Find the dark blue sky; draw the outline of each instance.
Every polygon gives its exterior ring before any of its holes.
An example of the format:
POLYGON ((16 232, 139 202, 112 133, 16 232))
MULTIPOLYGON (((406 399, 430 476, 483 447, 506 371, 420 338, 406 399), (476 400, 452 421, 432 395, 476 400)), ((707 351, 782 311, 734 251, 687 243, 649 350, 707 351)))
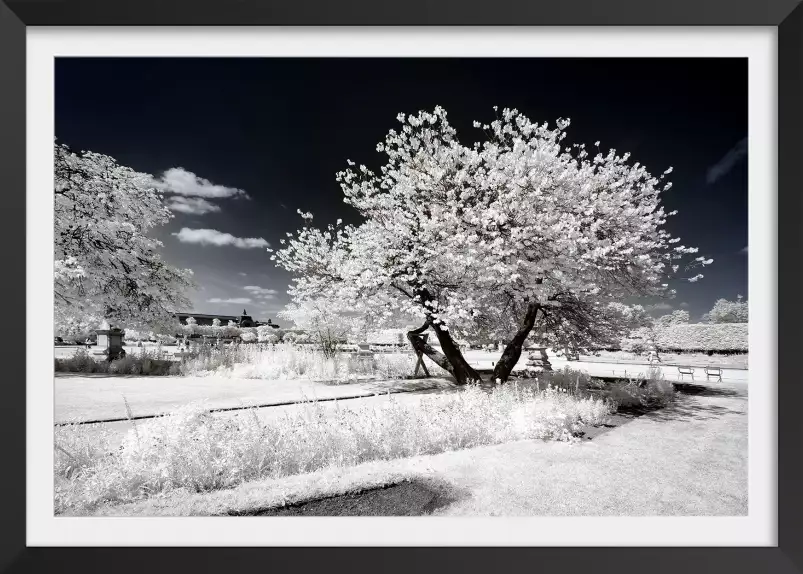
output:
POLYGON ((673 285, 679 292, 671 308, 687 308, 695 318, 711 307, 716 298, 747 295, 747 61, 736 59, 303 59, 58 58, 55 67, 56 138, 72 147, 107 154, 132 168, 157 175, 177 166, 219 185, 244 190, 250 198, 211 199, 221 211, 197 215, 182 213, 158 233, 165 243, 164 257, 174 265, 192 268, 202 289, 193 295, 196 313, 236 314, 245 308, 258 319, 273 318, 286 302, 287 273, 274 268, 264 249, 182 243, 173 233, 184 227, 216 230, 243 238, 263 238, 273 246, 302 223, 295 210, 312 211, 320 226, 340 218, 357 223, 355 212, 344 203, 334 174, 345 167, 347 158, 377 168, 382 158, 374 148, 388 130, 397 126, 395 115, 443 105, 464 144, 482 137, 471 122, 493 120, 493 106, 517 108, 536 121, 553 123, 557 117, 571 117, 568 140, 627 152, 657 175, 671 165, 673 187, 664 197, 668 209, 680 211, 668 224, 670 231, 715 260, 698 283, 673 285), (261 287, 260 298, 244 287, 261 287), (250 303, 209 302, 248 299, 250 303))

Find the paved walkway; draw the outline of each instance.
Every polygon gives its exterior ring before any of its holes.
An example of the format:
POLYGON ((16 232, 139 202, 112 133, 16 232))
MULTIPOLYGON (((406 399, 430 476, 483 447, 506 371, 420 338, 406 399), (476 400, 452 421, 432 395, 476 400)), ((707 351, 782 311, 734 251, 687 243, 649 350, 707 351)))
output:
POLYGON ((444 454, 442 460, 431 460, 429 476, 446 482, 457 494, 457 501, 435 513, 440 515, 559 516, 565 515, 676 516, 745 516, 748 511, 748 444, 747 395, 736 387, 729 389, 710 389, 700 394, 682 396, 675 406, 645 415, 579 445, 571 445, 530 441, 444 454))
POLYGON ((55 423, 92 420, 127 419, 126 400, 134 417, 147 417, 166 413, 190 402, 202 400, 212 409, 226 409, 253 406, 266 406, 308 401, 403 392, 425 392, 453 388, 452 382, 443 378, 355 382, 347 384, 334 384, 302 380, 283 380, 233 379, 214 377, 157 377, 86 375, 58 373, 55 379, 55 423))

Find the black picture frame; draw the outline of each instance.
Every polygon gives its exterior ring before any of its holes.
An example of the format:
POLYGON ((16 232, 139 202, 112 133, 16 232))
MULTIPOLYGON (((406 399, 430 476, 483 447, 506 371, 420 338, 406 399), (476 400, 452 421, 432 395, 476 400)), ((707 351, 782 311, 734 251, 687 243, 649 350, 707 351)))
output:
MULTIPOLYGON (((323 571, 330 568, 392 572, 434 571, 451 572, 515 570, 673 573, 678 572, 803 572, 803 508, 801 463, 803 424, 799 411, 803 402, 796 362, 801 350, 801 282, 803 194, 803 9, 798 0, 768 0, 739 3, 727 0, 678 0, 660 3, 637 0, 576 0, 572 2, 529 3, 522 0, 459 0, 390 2, 306 0, 279 3, 248 0, 44 0, 3 0, 0 5, 0 162, 3 224, 0 228, 6 281, 1 282, 5 302, 4 319, 8 324, 26 325, 25 254, 21 241, 26 231, 26 81, 25 66, 26 26, 149 25, 481 25, 551 26, 620 25, 777 26, 778 52, 778 258, 778 280, 778 394, 778 548, 184 548, 26 548, 26 476, 25 410, 26 394, 24 354, 18 351, 26 330, 2 330, 3 394, 0 403, 0 480, 3 496, 0 506, 0 572, 80 571, 84 573, 112 570, 119 572, 240 571, 268 568, 281 571, 323 571)), ((49 346, 41 349, 50 361, 49 346)))

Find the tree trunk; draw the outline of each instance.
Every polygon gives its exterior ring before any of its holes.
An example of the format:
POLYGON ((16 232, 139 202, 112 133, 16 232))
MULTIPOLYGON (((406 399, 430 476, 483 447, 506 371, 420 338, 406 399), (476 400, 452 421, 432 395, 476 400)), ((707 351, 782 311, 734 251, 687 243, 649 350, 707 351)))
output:
POLYGON ((439 366, 453 375, 459 385, 481 380, 480 375, 468 364, 452 338, 450 333, 427 320, 423 326, 407 333, 407 337, 416 352, 423 353, 439 366), (433 328, 444 353, 437 352, 433 347, 426 343, 420 335, 430 327, 433 328))
POLYGON ((529 303, 525 315, 518 330, 512 339, 506 346, 501 357, 495 366, 493 374, 493 379, 503 382, 507 381, 513 368, 517 363, 521 356, 524 342, 534 326, 537 315, 540 305, 536 303, 529 303))

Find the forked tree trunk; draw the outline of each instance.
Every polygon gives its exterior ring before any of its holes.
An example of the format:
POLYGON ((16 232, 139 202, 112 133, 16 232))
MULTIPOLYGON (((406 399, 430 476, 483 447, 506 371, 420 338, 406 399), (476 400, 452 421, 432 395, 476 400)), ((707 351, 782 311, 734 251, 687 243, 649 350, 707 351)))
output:
POLYGON ((540 305, 536 303, 529 303, 525 315, 516 333, 510 342, 506 346, 501 357, 494 367, 493 378, 502 382, 507 381, 513 368, 517 363, 521 356, 523 345, 527 337, 533 329, 540 305))
POLYGON ((407 337, 416 352, 423 353, 439 366, 453 375, 457 383, 461 385, 481 380, 480 376, 466 361, 449 332, 432 323, 428 320, 423 326, 407 333, 407 337), (434 330, 444 353, 438 352, 420 336, 431 326, 434 330))

